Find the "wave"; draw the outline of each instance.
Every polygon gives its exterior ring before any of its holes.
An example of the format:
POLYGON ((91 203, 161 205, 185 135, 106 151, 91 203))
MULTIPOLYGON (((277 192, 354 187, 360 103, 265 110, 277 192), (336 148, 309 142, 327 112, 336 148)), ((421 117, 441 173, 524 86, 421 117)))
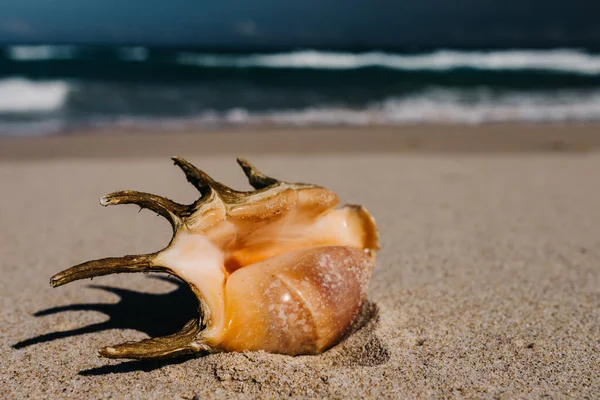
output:
POLYGON ((142 46, 127 46, 115 47, 100 51, 97 49, 78 46, 66 45, 62 46, 46 45, 38 45, 34 46, 24 45, 18 46, 8 46, 5 50, 9 60, 20 62, 66 60, 76 60, 90 58, 104 58, 112 56, 117 60, 126 61, 146 61, 148 58, 149 49, 142 46))
POLYGON ((222 113, 207 111, 193 120, 197 123, 206 124, 275 124, 307 126, 311 125, 397 125, 431 123, 464 124, 476 124, 510 122, 530 122, 541 123, 564 122, 585 122, 600 121, 600 91, 585 93, 567 91, 556 93, 551 97, 546 94, 524 93, 509 93, 498 95, 485 90, 464 92, 440 89, 402 97, 391 97, 378 102, 374 102, 362 108, 320 106, 297 109, 254 112, 241 108, 234 108, 222 113))
POLYGON ((228 67, 243 68, 300 68, 346 70, 373 67, 410 71, 442 71, 462 68, 499 71, 518 70, 565 72, 590 75, 600 74, 600 55, 572 49, 560 49, 562 50, 494 51, 437 51, 426 54, 395 54, 379 52, 359 53, 351 53, 312 51, 301 51, 273 54, 232 55, 212 54, 181 53, 176 57, 179 63, 210 68, 228 67))
POLYGON ((9 78, 7 79, 0 79, 0 114, 17 113, 32 113, 48 112, 60 109, 65 103, 69 90, 69 85, 63 81, 33 81, 20 78, 9 78))
POLYGON ((193 119, 213 123, 247 123, 264 122, 300 124, 361 124, 380 123, 384 124, 433 122, 480 123, 502 121, 533 121, 544 122, 574 120, 600 120, 600 89, 508 90, 430 87, 410 92, 371 97, 355 103, 343 103, 343 97, 314 97, 313 101, 285 102, 283 96, 287 93, 301 98, 302 93, 259 90, 240 89, 222 93, 221 106, 213 109, 214 88, 167 86, 163 88, 115 85, 111 84, 72 83, 62 80, 32 80, 15 77, 0 80, 0 118, 14 115, 39 114, 64 111, 69 115, 85 119, 107 119, 129 116, 193 119), (71 93, 74 101, 68 101, 71 93), (188 112, 180 112, 187 108, 188 112))
POLYGON ((119 62, 128 62, 132 61, 159 64, 162 69, 165 65, 217 69, 245 69, 249 68, 270 69, 354 70, 368 68, 378 68, 398 71, 419 72, 441 72, 462 69, 503 72, 504 71, 523 71, 563 73, 596 76, 600 76, 600 54, 577 49, 475 51, 441 50, 417 54, 399 53, 373 52, 360 53, 307 50, 277 53, 234 54, 205 53, 201 52, 151 48, 141 46, 100 48, 89 46, 7 46, 4 51, 9 61, 21 63, 45 61, 112 60, 119 62))
POLYGON ((52 60, 62 60, 75 58, 77 53, 77 48, 74 46, 51 46, 47 45, 29 46, 24 45, 22 46, 10 46, 6 49, 9 59, 16 61, 29 61, 52 60))
POLYGON ((583 95, 576 93, 560 93, 550 98, 546 95, 516 93, 499 96, 494 96, 484 91, 473 97, 460 92, 440 90, 439 91, 398 98, 392 97, 380 102, 376 102, 363 109, 352 109, 341 107, 313 107, 302 110, 275 111, 270 113, 254 114, 238 110, 225 116, 227 121, 233 123, 266 123, 304 125, 398 125, 424 123, 472 124, 508 122, 531 122, 542 123, 580 121, 600 121, 600 91, 583 95))
POLYGON ((95 128, 108 129, 116 127, 128 130, 175 131, 202 128, 214 128, 236 126, 296 126, 300 127, 337 126, 396 126, 424 124, 477 125, 492 123, 537 123, 596 122, 600 121, 600 91, 583 97, 576 93, 563 93, 549 101, 542 95, 511 94, 494 98, 485 93, 481 93, 480 101, 465 100, 470 94, 438 91, 414 96, 396 98, 392 97, 379 102, 375 102, 363 108, 356 108, 329 106, 318 106, 301 109, 254 111, 244 108, 232 108, 226 111, 206 110, 194 116, 157 118, 145 116, 124 115, 113 120, 96 120, 90 126, 95 128))
POLYGON ((36 80, 14 77, 0 80, 0 135, 15 135, 50 134, 66 130, 118 126, 156 130, 175 130, 198 126, 254 125, 259 124, 313 126, 336 125, 398 125, 428 123, 467 124, 479 124, 505 122, 583 122, 600 121, 600 87, 541 90, 482 88, 423 87, 408 91, 369 92, 357 99, 350 100, 351 92, 327 95, 318 84, 306 92, 287 87, 272 89, 261 86, 254 88, 236 86, 176 85, 154 86, 70 80, 36 80))

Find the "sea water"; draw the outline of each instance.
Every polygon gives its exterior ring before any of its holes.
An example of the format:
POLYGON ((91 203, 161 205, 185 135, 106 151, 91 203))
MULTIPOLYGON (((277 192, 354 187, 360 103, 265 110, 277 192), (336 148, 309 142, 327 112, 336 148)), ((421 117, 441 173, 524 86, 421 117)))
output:
POLYGON ((0 48, 0 135, 47 135, 66 131, 116 127, 151 129, 215 128, 234 125, 275 124, 310 126, 337 125, 392 125, 428 123, 475 124, 503 122, 584 122, 600 120, 600 52, 582 49, 496 50, 462 50, 440 49, 418 52, 339 52, 303 50, 274 53, 207 53, 192 49, 134 47, 63 46, 6 46, 0 48))

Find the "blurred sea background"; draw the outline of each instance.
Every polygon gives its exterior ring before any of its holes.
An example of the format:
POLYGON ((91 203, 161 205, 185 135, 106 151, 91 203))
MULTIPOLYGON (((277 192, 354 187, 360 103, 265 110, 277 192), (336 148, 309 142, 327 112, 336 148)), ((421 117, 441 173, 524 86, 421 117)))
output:
POLYGON ((465 0, 454 5, 437 0, 412 5, 384 0, 377 0, 368 7, 359 1, 328 0, 319 5, 274 2, 208 1, 201 6, 186 0, 174 0, 167 5, 151 1, 142 6, 137 2, 80 2, 68 0, 59 3, 7 0, 0 7, 0 95, 0 136, 42 135, 116 127, 165 130, 199 127, 217 128, 251 124, 322 125, 478 124, 508 122, 591 122, 600 120, 600 27, 596 22, 600 7, 587 1, 527 0, 519 4, 465 0))
POLYGON ((42 135, 76 129, 121 127, 151 129, 183 129, 197 125, 215 127, 245 124, 346 125, 433 123, 463 123, 589 121, 600 121, 600 53, 580 49, 460 51, 443 49, 417 53, 363 52, 337 52, 306 50, 272 53, 208 53, 185 49, 137 47, 9 46, 0 49, 0 132, 4 135, 42 135))

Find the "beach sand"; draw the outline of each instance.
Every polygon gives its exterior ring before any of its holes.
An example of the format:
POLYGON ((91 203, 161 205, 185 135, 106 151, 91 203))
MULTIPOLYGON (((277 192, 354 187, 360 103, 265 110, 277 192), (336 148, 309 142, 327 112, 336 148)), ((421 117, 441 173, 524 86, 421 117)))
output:
POLYGON ((549 126, 494 125, 481 127, 439 127, 308 129, 162 134, 141 132, 0 140, 0 271, 1 309, 0 386, 3 398, 254 398, 258 397, 361 398, 600 398, 600 152, 600 127, 595 125, 549 126), (134 206, 102 208, 97 198, 113 190, 132 189, 160 194, 181 202, 192 202, 197 194, 167 157, 181 154, 222 182, 238 188, 249 188, 234 158, 245 155, 267 174, 284 180, 316 183, 334 189, 344 202, 363 204, 374 214, 380 230, 381 247, 361 328, 342 343, 320 356, 292 357, 255 352, 213 355, 162 362, 114 361, 97 357, 98 347, 176 332, 193 312, 194 304, 187 290, 168 280, 141 274, 112 275, 52 289, 47 280, 58 271, 89 259, 156 251, 170 239, 170 225, 149 211, 138 212, 134 206))

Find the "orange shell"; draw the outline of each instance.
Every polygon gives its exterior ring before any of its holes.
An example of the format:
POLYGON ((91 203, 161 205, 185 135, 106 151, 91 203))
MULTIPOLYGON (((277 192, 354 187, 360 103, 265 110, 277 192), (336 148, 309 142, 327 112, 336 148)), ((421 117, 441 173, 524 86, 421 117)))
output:
POLYGON ((329 190, 315 185, 287 183, 265 176, 243 159, 237 159, 256 190, 248 192, 236 191, 217 182, 185 160, 174 157, 175 162, 185 173, 187 178, 201 193, 200 199, 190 205, 183 205, 159 196, 131 191, 114 192, 101 199, 101 205, 135 204, 154 211, 168 219, 172 224, 174 235, 168 246, 157 253, 89 261, 59 273, 51 279, 51 285, 58 286, 79 279, 121 272, 165 272, 178 277, 187 283, 198 298, 198 317, 189 322, 180 333, 161 338, 154 338, 103 348, 99 354, 112 358, 161 358, 204 351, 232 351, 261 350, 292 355, 320 353, 337 344, 351 327, 365 298, 378 247, 377 231, 372 216, 361 206, 336 207, 339 198, 329 190))

